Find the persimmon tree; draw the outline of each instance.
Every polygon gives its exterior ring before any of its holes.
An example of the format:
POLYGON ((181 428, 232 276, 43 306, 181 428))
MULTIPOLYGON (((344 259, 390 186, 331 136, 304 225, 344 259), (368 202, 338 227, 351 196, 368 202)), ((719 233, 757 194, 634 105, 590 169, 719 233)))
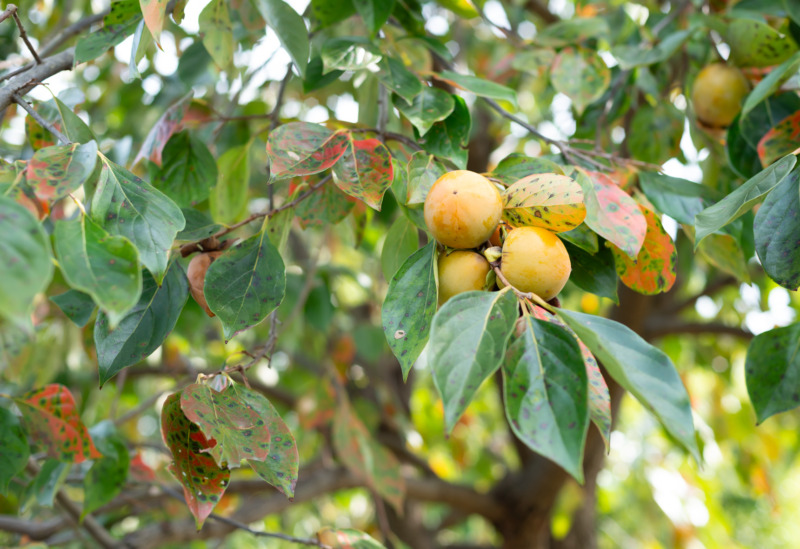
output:
MULTIPOLYGON (((681 345, 659 348, 669 335, 713 334, 750 343, 744 370, 757 422, 800 405, 799 323, 752 334, 734 312, 699 320, 692 306, 743 282, 795 291, 800 283, 800 177, 796 169, 800 11, 784 1, 567 2, 557 13, 538 1, 285 0, 117 0, 101 13, 92 2, 8 4, 0 16, 3 57, 0 94, 0 252, 0 487, 3 542, 134 547, 184 546, 193 540, 256 537, 278 544, 329 547, 596 547, 595 492, 620 402, 626 392, 643 405, 692 468, 702 467, 704 445, 683 379, 698 365, 681 360, 681 345), (452 252, 428 217, 429 190, 444 175, 455 193, 483 180, 502 202, 502 220, 480 228, 480 238, 446 241, 471 251, 452 252), (583 495, 566 532, 553 533, 550 519, 565 487, 578 485, 583 495), (540 255, 562 271, 527 288, 522 281, 540 255), (703 160, 685 158, 690 145, 705 154, 703 160)), ((442 197, 437 208, 457 221, 460 214, 442 197)))

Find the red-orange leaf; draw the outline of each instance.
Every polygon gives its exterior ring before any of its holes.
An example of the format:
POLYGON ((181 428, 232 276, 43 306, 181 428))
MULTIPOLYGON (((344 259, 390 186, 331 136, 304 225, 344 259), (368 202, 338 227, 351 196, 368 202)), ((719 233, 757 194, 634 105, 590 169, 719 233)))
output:
POLYGON ((191 91, 168 108, 149 132, 139 152, 134 160, 134 164, 143 159, 148 159, 161 167, 162 162, 162 152, 167 143, 172 135, 179 132, 183 129, 185 117, 193 96, 191 91))
POLYGON ((40 389, 29 392, 15 400, 21 412, 26 426, 32 438, 43 447, 48 456, 61 461, 80 463, 86 460, 102 458, 102 454, 97 450, 86 427, 81 420, 73 397, 67 388, 59 384, 50 384, 40 389))
POLYGON ((800 146, 800 111, 797 111, 784 119, 765 134, 758 143, 757 151, 763 167, 767 167, 775 161, 790 153, 797 151, 800 146))
POLYGON ((185 416, 181 408, 179 391, 169 396, 163 406, 161 417, 162 436, 173 457, 173 461, 169 466, 170 471, 182 485, 186 502, 193 516, 199 529, 217 504, 228 486, 230 474, 229 469, 220 467, 207 452, 216 445, 216 441, 207 439, 196 425, 185 416))
POLYGON ((646 218, 647 226, 645 241, 636 258, 632 260, 621 250, 612 244, 611 248, 615 258, 616 269, 623 283, 630 288, 642 294, 655 294, 669 291, 675 282, 676 272, 677 252, 671 237, 665 231, 657 215, 646 207, 640 206, 642 212, 646 218))
POLYGON ((145 23, 157 44, 160 46, 160 35, 163 28, 168 0, 140 0, 140 4, 145 23))
POLYGON ((266 147, 266 151, 270 161, 270 171, 273 176, 279 178, 285 178, 315 174, 332 167, 344 154, 348 145, 348 134, 343 131, 334 132, 321 125, 304 122, 293 122, 279 127, 270 133, 266 147))
POLYGON ((334 167, 335 181, 339 188, 347 194, 360 200, 376 210, 380 210, 383 196, 390 186, 393 180, 393 167, 389 151, 378 139, 372 138, 361 140, 354 140, 352 134, 348 133, 349 145, 341 159, 334 167))
POLYGON ((523 178, 513 184, 503 192, 504 202, 503 218, 513 226, 534 226, 544 228, 554 232, 570 231, 582 223, 586 215, 586 211, 583 201, 583 192, 580 185, 570 177, 551 173, 535 174, 523 178))
POLYGON ((586 211, 585 224, 595 232, 617 246, 632 258, 636 257, 643 244, 647 230, 647 221, 634 200, 622 190, 607 176, 601 173, 582 170, 578 169, 574 175, 583 188, 586 211))

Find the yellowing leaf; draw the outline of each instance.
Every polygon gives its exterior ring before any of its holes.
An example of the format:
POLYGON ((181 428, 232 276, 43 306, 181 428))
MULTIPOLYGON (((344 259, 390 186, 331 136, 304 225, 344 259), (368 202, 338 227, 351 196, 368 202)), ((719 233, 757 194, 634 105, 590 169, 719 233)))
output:
POLYGON ((586 209, 583 202, 583 192, 579 184, 567 176, 549 173, 530 175, 511 185, 504 193, 504 207, 503 218, 513 226, 536 226, 556 232, 570 231, 582 223, 586 215, 586 209))

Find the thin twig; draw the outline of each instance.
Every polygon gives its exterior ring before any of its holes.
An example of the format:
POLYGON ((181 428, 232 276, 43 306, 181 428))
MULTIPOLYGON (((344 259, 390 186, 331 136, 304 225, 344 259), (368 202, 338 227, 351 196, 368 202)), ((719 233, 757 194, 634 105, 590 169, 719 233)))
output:
POLYGON ((17 6, 13 4, 9 4, 5 10, 1 13, 0 14, 0 22, 1 22, 12 16, 16 13, 17 9, 17 6))
POLYGON ((15 21, 20 32, 20 35, 26 46, 32 55, 36 63, 41 65, 42 61, 35 49, 29 40, 27 33, 18 15, 16 6, 10 3, 7 7, 7 10, 13 7, 14 9, 12 15, 15 21))
POLYGON ((653 35, 656 36, 682 13, 690 3, 690 0, 683 0, 678 6, 671 8, 668 14, 655 25, 653 26, 652 31, 653 35))
POLYGON ((511 289, 518 299, 525 301, 525 300, 534 302, 539 306, 554 314, 556 313, 555 309, 542 298, 533 292, 523 292, 512 285, 504 275, 497 263, 492 263, 491 265, 497 277, 503 284, 511 289))
POLYGON ((56 129, 54 125, 47 121, 37 112, 33 108, 27 101, 17 94, 12 94, 12 100, 19 105, 30 114, 39 125, 50 132, 55 136, 63 143, 68 145, 72 143, 70 139, 57 129, 56 129))
MULTIPOLYGON (((245 524, 233 519, 212 513, 207 517, 209 518, 247 532, 255 536, 269 538, 278 539, 302 545, 318 547, 324 549, 332 549, 331 547, 316 540, 308 538, 300 538, 280 533, 266 532, 253 530, 245 524)), ((183 502, 185 498, 175 490, 168 486, 160 485, 161 490, 176 499, 183 502)))

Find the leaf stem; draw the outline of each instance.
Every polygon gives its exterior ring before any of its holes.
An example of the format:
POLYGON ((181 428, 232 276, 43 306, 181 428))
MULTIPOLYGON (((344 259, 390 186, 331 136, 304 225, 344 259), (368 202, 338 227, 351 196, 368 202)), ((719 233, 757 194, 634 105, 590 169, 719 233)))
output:
POLYGON ((491 264, 492 267, 497 277, 505 286, 510 287, 519 300, 527 300, 535 302, 536 304, 554 314, 556 313, 555 307, 553 307, 536 294, 532 292, 522 292, 511 284, 502 272, 497 262, 491 264))

